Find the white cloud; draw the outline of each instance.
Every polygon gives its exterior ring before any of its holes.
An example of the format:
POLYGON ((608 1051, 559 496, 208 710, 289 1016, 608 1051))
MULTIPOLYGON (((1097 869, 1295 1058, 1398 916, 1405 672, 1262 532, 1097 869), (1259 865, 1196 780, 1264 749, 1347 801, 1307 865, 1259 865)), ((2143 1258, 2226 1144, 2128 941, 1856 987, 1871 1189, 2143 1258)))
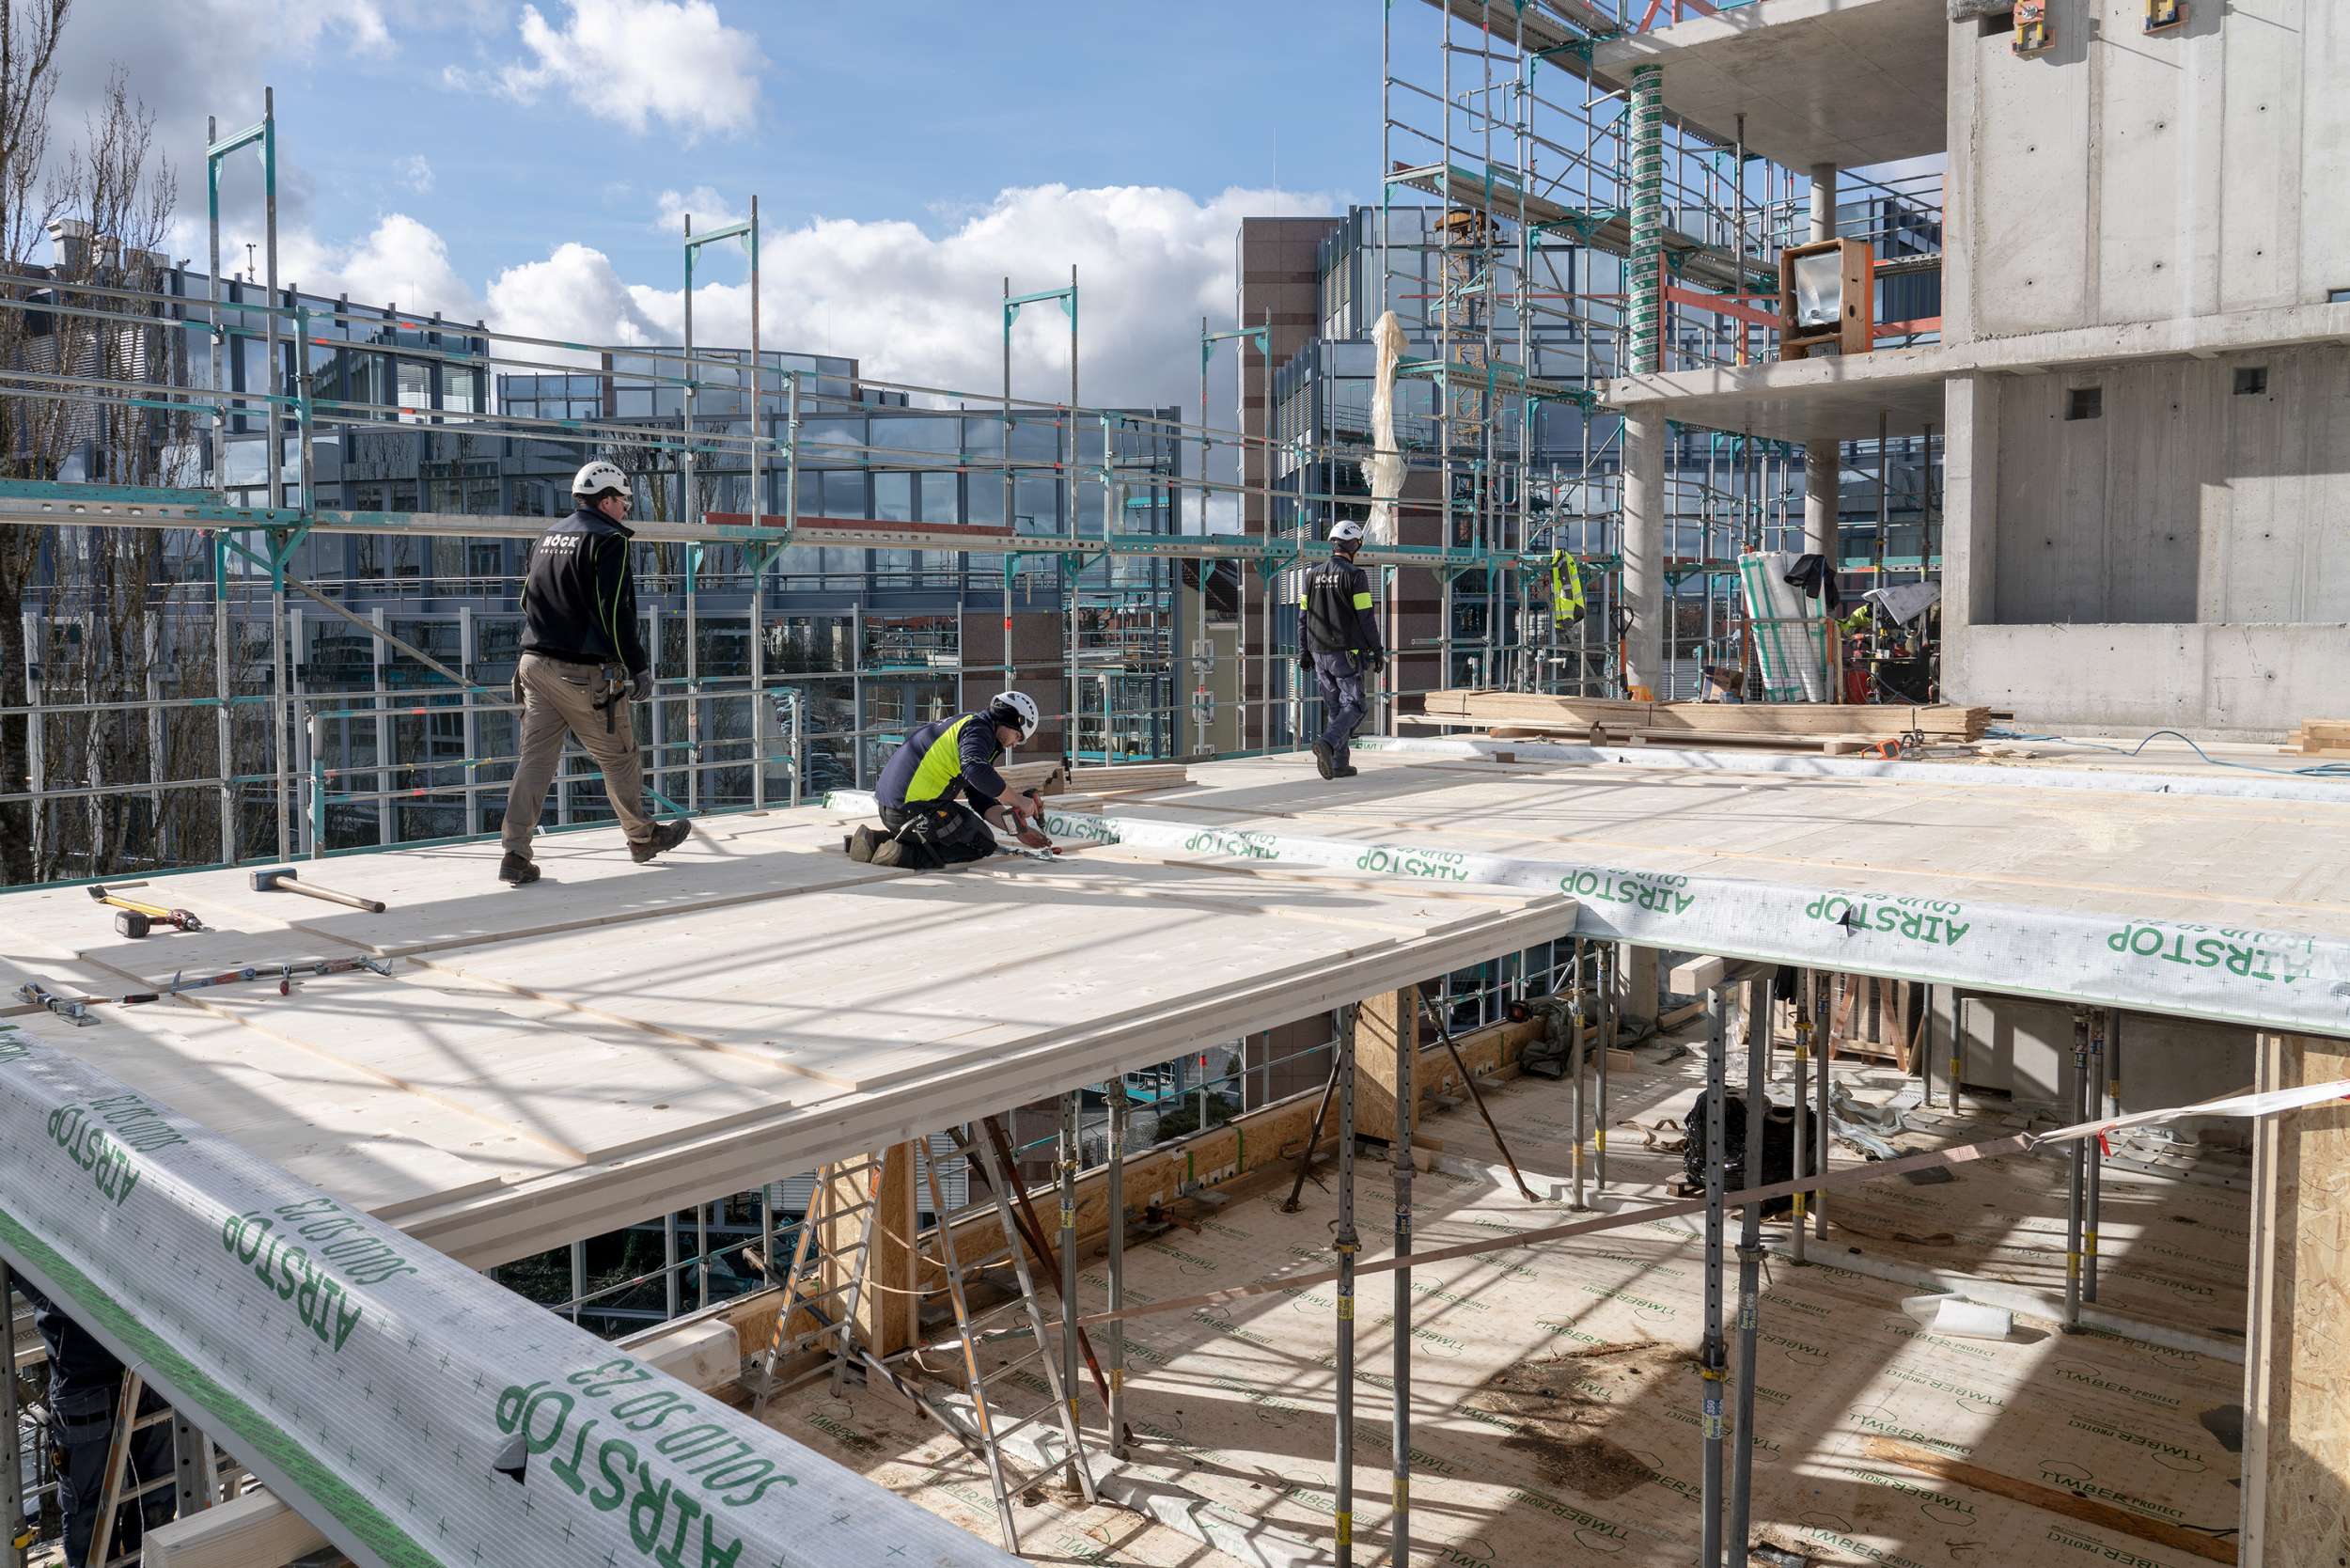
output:
MULTIPOLYGON (((487 319, 500 331, 594 344, 639 344, 662 341, 667 335, 641 311, 632 290, 603 254, 581 243, 568 243, 557 247, 546 259, 508 268, 488 288, 487 319)), ((519 357, 548 359, 581 357, 540 349, 501 349, 519 357)))
POLYGON ((735 133, 748 129, 755 120, 760 74, 766 62, 752 34, 725 25, 713 0, 567 0, 568 17, 558 27, 535 4, 523 7, 518 34, 526 56, 486 74, 449 67, 442 72, 445 85, 461 89, 495 90, 527 103, 554 88, 565 102, 642 134, 656 118, 693 140, 706 133, 735 133))
POLYGON ((435 182, 435 173, 428 158, 420 152, 395 161, 394 167, 396 176, 401 183, 414 193, 420 195, 431 194, 435 182))
POLYGON ((683 193, 666 188, 659 194, 653 228, 663 235, 682 237, 684 217, 691 215, 699 233, 743 221, 748 213, 737 210, 710 185, 700 185, 683 193))
MULTIPOLYGON (((1007 274, 1016 293, 1054 288, 1077 265, 1080 284, 1080 396, 1088 402, 1191 405, 1197 399, 1198 318, 1227 324, 1233 309, 1235 237, 1242 216, 1337 212, 1341 197, 1232 189, 1203 202, 1177 189, 1137 186, 1076 189, 1055 185, 1010 190, 936 237, 910 222, 820 219, 762 236, 762 341, 768 347, 854 354, 874 377, 979 392, 1000 384, 1000 293, 1007 274)), ((1047 398, 1066 391, 1068 327, 1058 309, 1047 305, 1023 311, 1014 334, 1015 392, 1047 398)), ((748 338, 748 285, 713 281, 696 292, 697 336, 705 342, 739 343, 748 338)), ((682 291, 639 287, 631 292, 640 315, 671 337, 682 330, 682 291)))
POLYGON ((224 131, 238 129, 259 118, 266 62, 275 58, 309 59, 329 42, 350 55, 379 56, 397 52, 392 22, 409 23, 421 9, 418 0, 78 0, 69 18, 59 54, 58 123, 78 129, 82 115, 96 103, 109 72, 119 65, 135 93, 154 110, 176 148, 185 137, 185 127, 208 113, 217 114, 224 131))
MULTIPOLYGON (((1198 318, 1229 325, 1233 306, 1235 235, 1242 216, 1339 212, 1343 197, 1230 189, 1204 202, 1167 187, 1008 189, 959 226, 935 236, 908 222, 819 219, 765 234, 762 243, 762 340, 766 348, 853 355, 871 377, 985 395, 1001 378, 1000 292, 1005 275, 1021 293, 1058 287, 1073 260, 1081 282, 1080 397, 1092 405, 1196 407, 1198 318)), ((281 241, 281 276, 308 290, 474 321, 526 336, 593 344, 675 343, 682 334, 682 290, 626 278, 604 253, 576 242, 500 272, 477 290, 452 269, 441 236, 411 216, 392 212, 359 241, 330 244, 299 228, 281 241)), ((1023 311, 1014 333, 1015 394, 1055 399, 1067 389, 1067 323, 1059 310, 1049 303, 1023 311)), ((696 298, 697 337, 705 344, 742 345, 748 340, 749 290, 738 257, 714 258, 696 298)), ((1221 356, 1214 423, 1230 426, 1230 351, 1221 356)), ((548 360, 580 357, 550 350, 511 350, 516 357, 548 360)), ((224 255, 238 256, 248 233, 231 231, 224 255)), ((704 191, 679 197, 701 219, 704 191)))

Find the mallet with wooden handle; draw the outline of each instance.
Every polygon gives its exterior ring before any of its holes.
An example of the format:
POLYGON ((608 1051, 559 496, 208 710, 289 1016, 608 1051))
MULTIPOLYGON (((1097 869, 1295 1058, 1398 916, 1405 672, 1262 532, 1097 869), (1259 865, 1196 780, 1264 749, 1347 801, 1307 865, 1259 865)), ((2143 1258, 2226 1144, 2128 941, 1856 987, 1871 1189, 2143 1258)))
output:
POLYGON ((255 891, 283 890, 295 892, 326 902, 372 913, 382 914, 388 908, 384 903, 301 883, 294 868, 277 868, 251 872, 251 886, 255 891))

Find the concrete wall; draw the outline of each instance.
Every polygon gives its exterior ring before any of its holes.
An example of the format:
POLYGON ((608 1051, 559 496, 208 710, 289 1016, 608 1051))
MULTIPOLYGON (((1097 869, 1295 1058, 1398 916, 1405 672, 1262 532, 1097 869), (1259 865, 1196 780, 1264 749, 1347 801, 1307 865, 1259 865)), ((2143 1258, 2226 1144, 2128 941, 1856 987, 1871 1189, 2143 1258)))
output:
POLYGON ((1996 424, 1998 455, 1991 619, 2003 624, 2350 621, 2350 348, 2323 344, 2204 359, 2190 357, 2001 379, 1996 424), (2067 418, 2069 402, 2092 387, 2103 407, 2098 417, 2067 418), (2238 378, 2265 377, 2265 391, 2238 393, 2238 378))
POLYGON ((2350 667, 2350 625, 2219 624, 1969 626, 1950 647, 1946 659, 1949 700, 2013 712, 2024 728, 2117 727, 2139 731, 2167 727, 2216 736, 2274 739, 2307 717, 2332 715, 2345 707, 2342 672, 2350 667))
POLYGON ((2322 301, 2350 281, 2350 8, 2337 0, 2231 0, 2192 5, 2183 28, 2153 37, 2142 33, 2143 0, 2052 0, 2047 8, 2056 47, 2033 58, 2014 55, 2008 35, 1967 23, 1951 24, 1950 237, 1944 315, 1950 341, 2322 301))
MULTIPOLYGON (((1949 1050, 1954 1021, 1965 1024, 1962 1081, 1969 1092, 2010 1093, 2020 1107, 2054 1106, 2068 1121, 2074 1036, 2073 1011, 2068 1005, 2008 996, 1966 996, 1955 1007, 1950 988, 1936 987, 1934 997, 1932 1072, 1936 1104, 1946 1102, 1949 1050)), ((2127 1011, 2119 1016, 2121 1108, 2131 1113, 2174 1105, 2241 1090, 2250 1085, 2254 1067, 2254 1033, 2250 1029, 2127 1011)), ((2180 1137, 2241 1141, 2244 1124, 2225 1118, 2178 1122, 2180 1137)))

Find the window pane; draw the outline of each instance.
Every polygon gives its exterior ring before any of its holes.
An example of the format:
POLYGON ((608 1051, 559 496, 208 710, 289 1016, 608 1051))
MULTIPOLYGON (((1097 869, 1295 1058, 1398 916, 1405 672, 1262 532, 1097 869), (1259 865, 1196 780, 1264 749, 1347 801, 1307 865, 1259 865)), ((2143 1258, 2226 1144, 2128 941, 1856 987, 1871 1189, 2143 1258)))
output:
POLYGON ((923 521, 933 523, 955 523, 961 520, 957 496, 957 476, 950 473, 925 473, 918 476, 920 516, 923 521))

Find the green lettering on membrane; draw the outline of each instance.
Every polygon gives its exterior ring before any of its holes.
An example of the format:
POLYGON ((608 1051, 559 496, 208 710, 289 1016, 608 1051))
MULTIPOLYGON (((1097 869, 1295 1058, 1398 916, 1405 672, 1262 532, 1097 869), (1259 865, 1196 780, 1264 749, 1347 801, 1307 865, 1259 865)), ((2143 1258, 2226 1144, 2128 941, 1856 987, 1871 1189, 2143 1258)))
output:
POLYGON ((179 1352, 6 1210, 0 1207, 0 1235, 71 1301, 76 1317, 102 1326, 118 1342, 153 1369, 158 1377, 202 1410, 205 1430, 242 1440, 238 1446, 273 1463, 370 1551, 396 1568, 441 1568, 441 1561, 335 1470, 321 1464, 306 1442, 280 1428, 179 1352))

